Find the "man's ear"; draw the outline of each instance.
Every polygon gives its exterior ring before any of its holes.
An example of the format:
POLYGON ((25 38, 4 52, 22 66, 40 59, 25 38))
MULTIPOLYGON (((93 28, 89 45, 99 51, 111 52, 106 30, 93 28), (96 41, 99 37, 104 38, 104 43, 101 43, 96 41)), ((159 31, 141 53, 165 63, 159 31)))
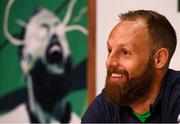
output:
POLYGON ((156 53, 154 56, 155 60, 155 66, 157 69, 161 69, 161 68, 165 67, 168 61, 169 55, 169 51, 165 48, 160 48, 156 53))

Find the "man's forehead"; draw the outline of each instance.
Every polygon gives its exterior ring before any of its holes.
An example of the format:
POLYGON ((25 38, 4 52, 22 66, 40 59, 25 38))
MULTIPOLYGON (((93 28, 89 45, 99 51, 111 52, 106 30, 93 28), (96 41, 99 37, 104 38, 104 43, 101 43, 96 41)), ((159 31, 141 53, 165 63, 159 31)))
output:
POLYGON ((131 21, 121 21, 113 28, 112 32, 115 31, 115 32, 124 33, 130 33, 139 31, 143 30, 147 30, 147 26, 146 22, 142 19, 137 19, 139 20, 131 21))
POLYGON ((122 21, 120 22, 115 26, 110 34, 108 41, 108 45, 112 43, 109 43, 113 41, 117 43, 119 42, 117 41, 123 41, 118 43, 121 43, 118 45, 128 45, 131 41, 131 45, 133 40, 134 42, 134 39, 141 41, 147 40, 148 36, 148 31, 147 26, 144 20, 140 19, 139 20, 133 21, 122 21))

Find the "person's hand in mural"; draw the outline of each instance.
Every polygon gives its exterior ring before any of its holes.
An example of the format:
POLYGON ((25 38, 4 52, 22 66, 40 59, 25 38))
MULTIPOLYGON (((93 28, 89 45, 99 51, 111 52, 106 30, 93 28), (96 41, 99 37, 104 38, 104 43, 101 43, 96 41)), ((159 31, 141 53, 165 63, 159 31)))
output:
POLYGON ((177 40, 175 31, 169 21, 162 15, 156 12, 149 10, 138 10, 136 11, 130 11, 126 13, 120 15, 121 21, 114 27, 109 36, 107 43, 108 56, 106 62, 107 72, 105 88, 103 89, 101 94, 97 96, 93 102, 89 107, 81 119, 82 123, 97 122, 136 122, 140 123, 157 122, 177 122, 179 121, 178 117, 180 113, 180 72, 175 70, 169 69, 169 64, 172 57, 176 48, 177 40))

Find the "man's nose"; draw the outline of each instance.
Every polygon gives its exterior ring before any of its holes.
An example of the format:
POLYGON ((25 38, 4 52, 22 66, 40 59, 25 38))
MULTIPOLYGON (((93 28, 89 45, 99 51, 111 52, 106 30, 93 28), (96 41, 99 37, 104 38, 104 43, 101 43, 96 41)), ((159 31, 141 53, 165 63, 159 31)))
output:
POLYGON ((107 59, 107 67, 118 67, 119 65, 119 60, 117 56, 113 55, 109 55, 109 57, 107 59))

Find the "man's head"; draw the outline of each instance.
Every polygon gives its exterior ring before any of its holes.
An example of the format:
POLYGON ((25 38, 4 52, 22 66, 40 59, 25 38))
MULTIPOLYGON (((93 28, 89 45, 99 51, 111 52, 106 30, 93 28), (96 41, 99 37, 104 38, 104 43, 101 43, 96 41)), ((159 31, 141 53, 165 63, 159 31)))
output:
POLYGON ((151 11, 141 10, 136 11, 131 11, 127 13, 120 15, 121 20, 113 29, 109 36, 108 43, 107 41, 108 55, 106 64, 107 68, 107 73, 105 90, 105 94, 108 100, 113 103, 117 105, 128 105, 132 104, 138 100, 138 99, 146 97, 146 96, 152 87, 152 85, 156 85, 157 81, 161 81, 158 77, 163 77, 163 76, 167 70, 170 60, 175 50, 176 44, 176 36, 175 32, 173 28, 167 19, 163 16, 155 12, 151 11))

